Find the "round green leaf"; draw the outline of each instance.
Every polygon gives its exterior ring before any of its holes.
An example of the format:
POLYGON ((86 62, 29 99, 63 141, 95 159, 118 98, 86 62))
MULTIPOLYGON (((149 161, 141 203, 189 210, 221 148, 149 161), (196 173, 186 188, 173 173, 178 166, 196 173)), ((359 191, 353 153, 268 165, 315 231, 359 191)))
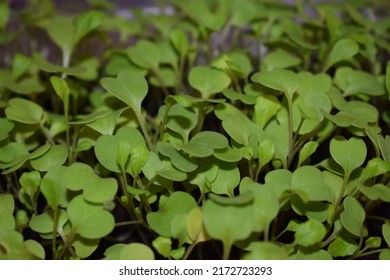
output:
POLYGON ((313 166, 304 166, 299 168, 293 173, 291 185, 291 189, 298 194, 303 201, 331 201, 331 193, 329 187, 325 184, 323 175, 320 170, 313 166))
POLYGON ((158 236, 157 238, 153 240, 152 244, 159 254, 166 258, 167 258, 171 255, 170 254, 172 247, 172 242, 171 238, 162 236, 158 236))
POLYGON ((358 243, 357 245, 356 241, 351 238, 342 236, 338 236, 329 246, 327 250, 334 257, 342 257, 349 256, 354 254, 358 248, 358 243))
POLYGON ((210 191, 209 187, 211 182, 214 181, 217 175, 218 169, 218 163, 216 162, 211 161, 206 163, 202 165, 194 172, 189 176, 189 182, 194 185, 197 185, 200 189, 202 193, 210 191))
POLYGON ((111 246, 105 250, 104 255, 105 256, 104 260, 120 260, 120 256, 121 250, 127 245, 122 243, 118 243, 111 246))
POLYGON ((320 221, 316 220, 309 220, 305 222, 300 224, 299 225, 294 235, 295 239, 295 242, 298 244, 306 247, 314 245, 319 242, 325 237, 326 233, 327 232, 325 227, 320 221))
POLYGON ((357 168, 363 164, 367 154, 367 149, 365 144, 363 140, 359 138, 353 137, 348 140, 341 136, 335 136, 330 143, 330 152, 332 157, 344 170, 346 175, 349 176, 353 170, 357 168))
POLYGON ((213 155, 218 159, 222 161, 229 162, 237 162, 241 160, 243 156, 241 151, 236 149, 233 149, 228 146, 229 147, 227 147, 220 149, 215 149, 213 155))
MULTIPOLYGON (((53 231, 54 217, 54 211, 46 211, 41 214, 36 216, 35 216, 30 220, 29 225, 31 229, 39 233, 50 233, 53 231)), ((65 210, 59 209, 57 213, 57 232, 59 232, 63 227, 68 220, 68 216, 66 211, 65 210)))
POLYGON ((16 164, 25 159, 28 158, 29 153, 25 146, 23 144, 15 142, 12 142, 8 144, 1 147, 0 148, 0 167, 1 169, 5 169, 16 164))
POLYGON ((366 102, 360 101, 350 101, 346 103, 336 115, 331 115, 323 111, 324 116, 325 116, 331 121, 337 125, 341 127, 346 127, 353 126, 359 128, 366 129, 369 123, 373 123, 377 121, 379 113, 377 109, 372 105, 366 102))
POLYGON ((303 247, 298 250, 295 254, 289 257, 289 260, 332 260, 332 256, 326 251, 321 249, 319 250, 316 248, 306 247, 308 248, 303 247))
POLYGON ((31 239, 24 241, 24 245, 27 251, 28 251, 39 259, 41 260, 45 260, 45 251, 42 245, 36 241, 32 239, 31 239))
POLYGON ((224 89, 223 92, 224 96, 233 101, 234 100, 239 100, 243 103, 248 105, 252 105, 256 103, 257 97, 258 96, 245 95, 247 94, 240 93, 227 88, 228 89, 224 89))
POLYGON ((223 135, 219 133, 212 131, 202 131, 194 136, 187 145, 183 146, 182 150, 192 156, 197 157, 206 157, 212 155, 215 149, 220 149, 224 148, 228 146, 228 142, 227 138, 223 135))
POLYGON ((189 76, 189 82, 192 87, 198 90, 203 98, 210 98, 214 94, 221 92, 228 87, 231 81, 229 75, 223 71, 215 69, 205 66, 196 66, 191 69, 189 76))
POLYGON ((380 158, 374 158, 370 160, 369 160, 364 171, 364 178, 365 180, 382 175, 387 173, 390 172, 390 163, 387 162, 380 158))
POLYGON ((380 96, 385 94, 385 86, 382 82, 378 80, 376 76, 363 71, 355 70, 351 68, 347 67, 342 67, 336 70, 335 77, 335 83, 343 92, 344 97, 352 95, 365 94, 371 96, 380 96))
POLYGON ((33 102, 26 99, 18 98, 13 98, 8 101, 9 106, 5 110, 7 117, 12 120, 27 124, 38 124, 40 123, 44 113, 42 107, 33 102))
POLYGON ((12 230, 0 230, 0 260, 21 260, 36 259, 40 258, 36 256, 31 253, 31 252, 27 250, 24 243, 23 236, 20 232, 12 230))
POLYGON ((340 218, 341 222, 344 228, 356 236, 361 236, 364 222, 366 214, 364 209, 359 202, 355 198, 348 196, 343 200, 344 211, 341 213, 340 218))
POLYGON ((298 65, 301 63, 301 59, 290 52, 288 52, 282 49, 278 49, 276 50, 271 52, 266 55, 263 60, 262 66, 262 70, 266 70, 270 71, 276 69, 288 68, 294 66, 298 65))
POLYGON ((215 180, 211 182, 211 191, 218 194, 225 194, 229 196, 229 197, 233 197, 234 195, 234 190, 238 185, 240 181, 240 173, 238 167, 233 163, 228 163, 223 162, 219 166, 217 174, 215 180))
POLYGON ((203 207, 204 221, 205 228, 209 236, 217 240, 221 240, 223 244, 224 256, 227 260, 231 247, 234 242, 248 238, 252 232, 254 225, 253 209, 251 205, 239 206, 235 206, 221 205, 209 199, 205 203, 203 207))
POLYGON ((390 246, 390 223, 388 222, 387 222, 383 224, 382 229, 382 233, 385 240, 388 246, 390 246))
POLYGON ((358 189, 371 200, 381 200, 386 202, 390 202, 390 188, 382 184, 376 184, 372 186, 366 186, 363 184, 357 184, 358 189))
POLYGON ((365 244, 365 248, 370 249, 375 248, 379 248, 381 245, 381 238, 379 237, 370 237, 366 239, 365 244))
POLYGON ((171 224, 175 216, 181 214, 188 214, 193 208, 197 207, 196 202, 192 196, 184 192, 178 191, 171 194, 166 202, 160 206, 160 209, 156 212, 152 212, 147 215, 147 221, 150 227, 159 234, 167 237, 171 236, 171 224))
POLYGON ((151 248, 144 244, 134 242, 123 247, 119 255, 120 260, 153 260, 155 259, 154 254, 151 248))
POLYGON ((278 198, 273 191, 269 188, 259 188, 256 186, 258 188, 254 188, 255 193, 253 205, 254 229, 257 233, 263 231, 268 228, 273 219, 275 219, 279 211, 280 205, 279 207, 279 202, 278 198))
POLYGON ((166 142, 157 142, 156 146, 159 152, 163 155, 169 157, 173 165, 180 170, 184 172, 191 172, 195 170, 198 166, 196 162, 191 158, 190 157, 183 154, 178 151, 170 144, 166 142))
POLYGON ((284 248, 274 243, 270 242, 254 242, 250 244, 248 248, 247 248, 250 252, 245 254, 242 258, 244 260, 283 260, 287 259, 288 255, 288 254, 284 248))
MULTIPOLYGON (((118 162, 117 155, 118 147, 122 141, 126 143, 130 146, 128 147, 134 148, 138 146, 142 146, 146 147, 145 141, 140 131, 135 128, 131 127, 122 127, 117 131, 116 135, 103 135, 98 138, 95 144, 95 154, 98 160, 103 166, 109 170, 120 173, 121 169, 118 162)), ((130 173, 132 172, 131 165, 126 165, 126 170, 130 173)))
POLYGON ((246 146, 249 144, 249 138, 251 134, 250 128, 248 124, 247 123, 249 120, 242 116, 238 115, 233 115, 233 114, 223 119, 222 124, 222 125, 224 129, 232 139, 238 143, 243 145, 246 146))
MULTIPOLYGON (((197 115, 192 107, 184 107, 181 103, 185 102, 179 102, 179 103, 172 105, 169 110, 167 117, 166 124, 168 128, 177 133, 181 135, 184 142, 187 142, 190 132, 196 127, 198 119, 197 115)), ((160 111, 160 113, 167 111, 167 107, 161 107, 165 109, 160 111)), ((161 116, 161 120, 165 120, 163 116, 161 116)))
POLYGON ((83 197, 79 195, 71 200, 68 206, 67 210, 69 219, 72 227, 72 231, 77 233, 81 236, 88 239, 94 239, 101 238, 109 234, 115 227, 115 223, 113 215, 107 211, 103 209, 103 207, 99 205, 89 203, 85 201, 83 197))
POLYGON ((73 240, 72 245, 75 249, 75 250, 77 257, 81 258, 81 259, 89 257, 98 247, 100 240, 101 239, 87 239, 82 237, 78 235, 77 234, 73 240))
POLYGON ((174 181, 180 182, 186 180, 187 176, 186 173, 183 172, 174 167, 170 161, 162 161, 161 168, 157 170, 156 169, 156 174, 157 174, 164 178, 169 180, 174 181))
POLYGON ((139 40, 135 46, 127 49, 127 53, 130 59, 138 66, 142 68, 151 69, 157 69, 161 59, 160 51, 156 44, 150 41, 144 40, 139 40))
POLYGON ((50 147, 50 148, 46 153, 41 156, 31 160, 30 161, 31 166, 35 169, 41 171, 47 171, 52 168, 56 166, 60 166, 64 164, 68 156, 68 150, 66 146, 64 145, 55 145, 50 147))
POLYGON ((390 260, 390 249, 389 249, 382 251, 379 255, 379 259, 382 260, 390 260))
POLYGON ((113 199, 116 193, 118 188, 117 181, 113 178, 100 178, 94 171, 90 166, 82 163, 75 163, 64 170, 61 181, 63 186, 70 190, 75 191, 83 190, 83 196, 88 202, 95 203, 103 203, 113 199))
POLYGON ((14 124, 10 121, 9 120, 4 118, 0 118, 0 141, 1 141, 7 138, 9 133, 10 132, 11 132, 14 127, 14 124))

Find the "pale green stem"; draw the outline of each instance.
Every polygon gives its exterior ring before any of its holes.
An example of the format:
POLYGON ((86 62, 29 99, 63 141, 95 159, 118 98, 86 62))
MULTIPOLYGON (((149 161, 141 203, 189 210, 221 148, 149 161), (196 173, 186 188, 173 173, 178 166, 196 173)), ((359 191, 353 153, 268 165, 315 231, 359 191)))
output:
POLYGON ((197 243, 195 242, 191 244, 190 244, 185 253, 183 257, 182 256, 182 260, 186 260, 189 256, 195 247, 197 243))
POLYGON ((287 163, 287 167, 289 167, 291 163, 294 156, 294 145, 293 126, 293 113, 292 102, 292 98, 286 96, 288 104, 289 122, 289 146, 287 163))
POLYGON ((116 227, 123 226, 131 225, 142 224, 142 222, 137 220, 133 220, 131 221, 119 222, 115 224, 116 227))
MULTIPOLYGON (((69 67, 70 63, 71 56, 72 54, 72 50, 68 49, 70 50, 63 49, 62 52, 63 58, 62 62, 62 66, 66 68, 69 67)), ((61 78, 64 79, 67 77, 67 74, 63 73, 62 74, 61 78)))
POLYGON ((223 246, 223 260, 228 260, 230 255, 231 249, 232 246, 230 245, 228 245, 224 243, 223 246))
POLYGON ((121 173, 122 181, 122 191, 124 196, 126 196, 127 200, 127 208, 130 215, 131 216, 135 215, 135 207, 133 201, 132 195, 128 192, 127 187, 128 183, 127 182, 127 176, 125 171, 122 167, 121 173))
POLYGON ((350 175, 350 172, 349 172, 345 174, 344 177, 342 188, 341 190, 338 198, 335 205, 335 210, 337 211, 341 203, 342 198, 344 197, 345 193, 348 183, 350 175))
POLYGON ((137 110, 133 110, 136 116, 143 134, 148 146, 149 150, 153 151, 154 149, 154 145, 153 145, 149 134, 146 127, 144 119, 142 117, 141 112, 137 110))
MULTIPOLYGON (((68 248, 71 249, 70 246, 72 243, 73 239, 76 234, 76 230, 74 227, 68 236, 67 236, 64 244, 60 254, 59 257, 59 259, 62 259, 65 253, 65 252, 68 248)), ((72 255, 75 253, 71 250, 72 255)))
POLYGON ((58 218, 58 208, 54 209, 53 210, 53 221, 52 238, 52 248, 53 256, 56 256, 57 243, 57 236, 58 218))

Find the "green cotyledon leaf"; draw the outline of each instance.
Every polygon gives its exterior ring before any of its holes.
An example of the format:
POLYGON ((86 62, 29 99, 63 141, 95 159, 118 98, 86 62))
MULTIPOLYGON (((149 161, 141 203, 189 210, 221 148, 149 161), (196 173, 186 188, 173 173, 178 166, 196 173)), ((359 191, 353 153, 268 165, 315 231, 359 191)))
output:
POLYGON ((152 230, 163 236, 168 237, 172 235, 171 228, 171 224, 174 219, 176 215, 183 214, 188 214, 193 208, 197 207, 196 202, 192 196, 184 192, 178 191, 170 195, 167 201, 163 204, 162 204, 157 212, 150 212, 147 216, 147 221, 152 230))
POLYGON ((146 96, 148 91, 148 85, 146 79, 140 73, 132 71, 120 71, 116 78, 108 77, 101 79, 101 84, 106 90, 129 106, 139 115, 141 114, 141 104, 143 100, 146 96))
POLYGON ((115 226, 115 222, 114 217, 111 213, 103 209, 103 205, 88 203, 81 194, 70 201, 67 209, 68 217, 71 223, 73 231, 83 237, 89 239, 94 239, 101 238, 109 234, 113 230, 115 226))
POLYGON ((252 205, 244 205, 240 206, 228 205, 221 205, 210 199, 205 202, 203 207, 204 219, 204 223, 207 234, 213 238, 222 241, 223 245, 223 258, 228 260, 233 243, 236 241, 242 240, 249 237, 253 229, 254 223, 252 205))
POLYGON ((229 86, 231 80, 228 74, 221 70, 215 69, 205 66, 197 66, 192 68, 189 75, 189 82, 192 87, 198 90, 203 98, 209 98, 213 95, 217 93, 222 91, 229 86))
POLYGON ((344 170, 346 175, 349 176, 351 172, 363 164, 367 154, 367 148, 363 140, 357 137, 353 137, 348 140, 341 136, 335 136, 330 143, 330 152, 332 157, 344 170))
POLYGON ((341 61, 351 58, 357 54, 359 50, 359 46, 356 42, 351 39, 344 38, 339 40, 334 44, 334 45, 332 49, 327 58, 326 63, 324 70, 326 71, 335 64, 341 61))
POLYGON ((350 196, 348 196, 344 199, 343 203, 344 209, 340 216, 341 222, 344 228, 349 232, 356 236, 361 236, 363 227, 364 219, 365 221, 366 214, 363 207, 361 205, 359 201, 358 201, 354 198, 350 196))
POLYGON ((267 71, 263 71, 255 73, 252 77, 252 81, 259 83, 263 85, 272 89, 277 90, 284 92, 288 98, 292 99, 293 96, 298 88, 300 84, 300 80, 298 75, 292 71, 283 69, 276 69, 278 70, 267 71))

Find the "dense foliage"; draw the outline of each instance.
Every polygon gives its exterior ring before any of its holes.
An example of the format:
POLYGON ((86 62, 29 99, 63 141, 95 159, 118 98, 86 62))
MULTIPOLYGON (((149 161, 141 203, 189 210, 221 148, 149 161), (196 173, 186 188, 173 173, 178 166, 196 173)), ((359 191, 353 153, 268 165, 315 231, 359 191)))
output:
POLYGON ((155 13, 134 9, 128 12, 128 18, 118 16, 116 7, 103 0, 89 0, 90 8, 77 14, 60 14, 51 0, 32 0, 22 7, 12 6, 12 1, 0 1, 0 259, 211 259, 327 259, 390 258, 390 138, 389 134, 390 114, 390 7, 388 1, 340 1, 332 4, 298 0, 293 5, 267 0, 219 0, 157 1, 155 13))

